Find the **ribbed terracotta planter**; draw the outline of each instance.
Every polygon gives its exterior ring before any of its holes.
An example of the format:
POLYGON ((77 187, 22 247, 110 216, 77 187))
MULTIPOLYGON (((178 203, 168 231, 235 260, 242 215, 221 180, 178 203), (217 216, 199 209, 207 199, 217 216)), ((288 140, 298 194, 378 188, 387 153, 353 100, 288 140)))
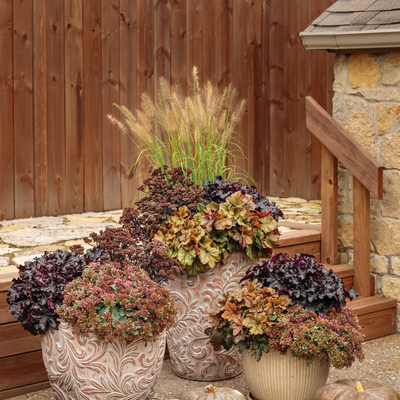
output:
POLYGON ((42 350, 43 358, 52 389, 57 400, 144 400, 151 399, 153 395, 160 376, 165 349, 166 333, 162 334, 155 343, 148 343, 146 348, 143 341, 138 341, 128 344, 124 342, 105 343, 98 340, 94 334, 90 333, 76 337, 67 323, 62 322, 57 330, 50 329, 42 338, 42 350))
POLYGON ((319 389, 325 385, 328 378, 330 365, 328 361, 315 360, 308 366, 306 360, 299 360, 291 356, 289 352, 284 356, 272 350, 268 353, 263 353, 261 359, 258 363, 253 356, 249 356, 246 349, 242 354, 243 370, 246 382, 250 390, 253 397, 258 400, 313 400, 316 393, 319 389))
POLYGON ((239 352, 235 347, 228 351, 223 350, 215 352, 208 338, 203 331, 210 325, 205 319, 208 315, 208 310, 216 306, 218 302, 227 291, 234 289, 249 267, 256 263, 249 259, 244 252, 235 252, 228 259, 226 264, 220 264, 193 277, 189 277, 185 274, 177 277, 173 281, 169 281, 166 287, 170 290, 178 309, 178 321, 177 326, 168 330, 167 335, 167 341, 174 373, 181 378, 207 382, 232 378, 238 375, 241 371, 241 357, 239 352))

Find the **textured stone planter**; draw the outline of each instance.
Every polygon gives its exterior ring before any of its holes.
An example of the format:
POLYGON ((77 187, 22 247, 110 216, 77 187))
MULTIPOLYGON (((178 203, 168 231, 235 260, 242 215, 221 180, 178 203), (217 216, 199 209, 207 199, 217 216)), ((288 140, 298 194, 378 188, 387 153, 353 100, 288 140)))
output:
POLYGON ((316 360, 308 366, 306 361, 291 357, 290 352, 283 356, 277 352, 272 350, 268 353, 263 353, 261 359, 258 363, 253 356, 249 356, 246 349, 242 354, 243 370, 246 382, 251 392, 252 396, 258 400, 313 400, 315 395, 318 390, 325 385, 328 378, 330 365, 328 361, 324 361, 316 360))
POLYGON ((58 400, 114 400, 118 399, 131 400, 140 400, 151 399, 154 392, 160 376, 165 348, 166 332, 162 334, 155 343, 149 343, 146 348, 143 341, 138 341, 128 344, 124 342, 105 343, 98 341, 95 335, 91 333, 77 337, 72 334, 69 324, 62 322, 58 331, 51 329, 42 337, 42 349, 43 359, 52 388, 58 400))
POLYGON ((210 269, 194 277, 189 277, 184 274, 168 282, 167 286, 175 300, 178 310, 178 321, 177 326, 168 330, 167 335, 167 341, 174 373, 178 376, 186 379, 202 381, 213 381, 227 379, 237 376, 241 371, 241 357, 239 352, 235 347, 229 351, 222 350, 216 353, 204 331, 210 324, 205 321, 209 309, 216 306, 219 298, 229 290, 234 289, 249 267, 255 263, 246 256, 244 252, 235 252, 228 258, 226 265, 219 264, 214 269, 210 269))

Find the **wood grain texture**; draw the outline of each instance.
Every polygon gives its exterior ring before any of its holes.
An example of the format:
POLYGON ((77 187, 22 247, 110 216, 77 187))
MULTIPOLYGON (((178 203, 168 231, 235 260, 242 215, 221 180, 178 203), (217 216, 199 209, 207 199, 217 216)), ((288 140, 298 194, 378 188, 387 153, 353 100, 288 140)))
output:
POLYGON ((274 249, 274 254, 287 253, 291 257, 292 257, 297 253, 305 253, 309 254, 314 255, 316 261, 319 262, 321 261, 321 244, 318 240, 318 242, 305 243, 297 245, 289 246, 283 246, 276 249, 274 249))
MULTIPOLYGON (((120 97, 119 103, 133 112, 137 107, 138 102, 137 93, 137 27, 137 2, 129 0, 120 0, 120 66, 120 85, 119 89, 120 97)), ((121 195, 122 207, 127 207, 136 195, 137 188, 141 183, 140 178, 132 168, 136 160, 139 153, 133 138, 127 135, 121 135, 121 164, 120 168, 121 174, 121 195)))
POLYGON ((102 154, 102 117, 101 84, 102 33, 101 22, 101 2, 98 0, 85 0, 83 3, 83 12, 84 24, 83 35, 84 57, 84 130, 85 152, 85 188, 84 205, 85 211, 103 211, 103 182, 102 173, 103 169, 102 154))
POLYGON ((353 262, 355 269, 355 284, 360 296, 370 296, 370 191, 353 175, 353 262))
POLYGON ((121 208, 120 175, 120 133, 117 125, 110 123, 107 116, 111 114, 119 120, 119 111, 113 105, 119 103, 119 83, 120 63, 119 56, 120 52, 119 43, 119 0, 102 0, 102 81, 101 85, 102 89, 102 132, 103 140, 102 145, 103 159, 103 207, 105 211, 121 208))
POLYGON ((0 292, 7 292, 9 289, 12 283, 12 279, 18 277, 18 272, 12 272, 8 273, 4 273, 0 275, 0 292))
POLYGON ((370 340, 396 333, 396 308, 392 308, 376 312, 362 315, 358 316, 358 322, 362 328, 362 332, 365 336, 364 341, 370 340))
POLYGON ((295 230, 283 232, 280 238, 281 247, 289 246, 294 245, 305 243, 321 241, 321 232, 317 230, 305 229, 303 230, 295 230))
POLYGON ((65 214, 66 210, 65 203, 66 148, 65 147, 65 89, 64 30, 64 0, 46 1, 46 85, 47 91, 46 95, 47 117, 47 176, 48 204, 48 215, 54 215, 65 214))
POLYGON ((84 116, 83 87, 84 72, 83 57, 83 0, 72 0, 68 1, 64 1, 65 35, 65 127, 66 149, 66 187, 65 200, 67 213, 79 213, 83 212, 84 208, 83 196, 84 192, 84 116))
POLYGON ((202 16, 203 24, 203 32, 202 65, 203 82, 211 81, 213 84, 217 84, 218 74, 218 68, 217 64, 218 62, 217 47, 218 15, 217 11, 218 5, 218 1, 214 0, 203 0, 202 16))
POLYGON ((12 56, 13 50, 13 38, 12 27, 13 19, 12 15, 13 9, 13 0, 0 2, 0 54, 8 55, 2 58, 0 65, 0 132, 1 136, 0 157, 1 161, 0 166, 0 221, 14 218, 14 183, 13 179, 14 173, 14 159, 13 150, 14 128, 13 113, 14 115, 13 102, 13 60, 12 56))
POLYGON ((246 138, 248 151, 251 156, 248 162, 248 172, 256 182, 262 182, 262 175, 265 140, 263 118, 260 118, 263 112, 262 95, 263 76, 262 53, 262 22, 260 17, 262 14, 262 4, 261 0, 257 0, 248 2, 247 11, 247 93, 248 104, 247 107, 248 110, 247 115, 248 121, 246 138))
POLYGON ((7 302, 7 296, 8 292, 4 291, 5 292, 0 292, 0 325, 3 324, 11 322, 15 322, 16 320, 11 314, 8 310, 9 306, 7 302))
POLYGON ((0 359, 0 375, 2 378, 0 381, 0 393, 6 390, 36 383, 44 382, 48 380, 47 374, 42 359, 42 350, 32 352, 0 359))
POLYGON ((49 381, 44 381, 46 382, 43 382, 27 385, 21 387, 10 389, 3 391, 0 392, 0 400, 3 400, 11 398, 15 396, 19 396, 28 393, 30 393, 50 388, 50 384, 49 381))
POLYGON ((48 201, 49 196, 48 187, 47 131, 47 60, 46 55, 47 51, 46 40, 46 25, 47 21, 46 16, 46 1, 35 1, 33 4, 33 53, 34 73, 33 77, 34 83, 34 89, 33 93, 34 99, 34 155, 35 159, 34 170, 35 212, 36 217, 44 216, 49 214, 48 201))
MULTIPOLYGON (((278 0, 270 0, 270 42, 275 45, 269 46, 270 58, 270 121, 269 128, 270 176, 270 194, 281 196, 285 194, 284 172, 285 164, 283 127, 284 123, 284 40, 284 5, 282 1, 278 0)), ((290 196, 290 191, 285 193, 290 196)))
POLYGON ((192 71, 187 71, 187 2, 184 0, 174 0, 171 4, 171 61, 171 84, 177 84, 182 90, 183 94, 187 94, 188 91, 187 80, 192 71))
POLYGON ((11 323, 0 325, 0 359, 4 357, 8 357, 41 349, 41 335, 34 336, 29 332, 23 329, 19 321, 11 323))
POLYGON ((321 206, 321 232, 322 236, 321 241, 321 256, 323 264, 329 264, 333 265, 337 264, 337 253, 338 223, 337 219, 338 213, 338 163, 337 159, 323 144, 321 147, 321 197, 322 201, 321 206))
POLYGON ((306 101, 307 113, 307 127, 330 151, 336 158, 344 164, 344 166, 351 171, 377 199, 382 199, 383 193, 383 167, 351 136, 311 97, 307 97, 306 101))
POLYGON ((203 0, 188 0, 187 3, 186 13, 187 45, 187 51, 186 55, 187 59, 186 63, 187 65, 187 84, 188 92, 191 88, 193 79, 192 77, 193 67, 196 67, 198 71, 198 77, 201 84, 203 81, 203 10, 203 0))
POLYGON ((233 58, 232 60, 233 42, 232 9, 233 5, 232 0, 217 0, 217 53, 216 51, 217 59, 217 81, 218 87, 222 89, 232 82, 232 78, 233 58))
POLYGON ((13 43, 13 65, 14 87, 14 100, 13 104, 14 114, 14 196, 15 218, 23 218, 35 216, 34 203, 34 158, 33 135, 33 64, 32 60, 33 52, 33 30, 32 26, 33 20, 33 0, 13 0, 13 28, 14 32, 13 43))

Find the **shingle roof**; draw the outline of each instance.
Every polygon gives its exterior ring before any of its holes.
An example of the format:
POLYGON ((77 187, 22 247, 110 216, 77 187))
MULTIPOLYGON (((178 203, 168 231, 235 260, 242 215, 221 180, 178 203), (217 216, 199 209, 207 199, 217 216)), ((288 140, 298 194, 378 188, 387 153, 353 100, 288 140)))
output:
POLYGON ((400 29, 400 0, 338 0, 313 22, 304 32, 312 33, 323 32, 343 32, 390 29, 400 29))

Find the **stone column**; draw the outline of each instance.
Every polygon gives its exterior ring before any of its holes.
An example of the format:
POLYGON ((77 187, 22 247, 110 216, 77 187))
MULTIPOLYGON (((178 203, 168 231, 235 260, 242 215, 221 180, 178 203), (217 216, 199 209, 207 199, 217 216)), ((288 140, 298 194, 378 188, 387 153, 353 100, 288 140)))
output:
MULTIPOLYGON (((384 166, 383 200, 378 201, 371 194, 371 271, 376 277, 376 293, 380 295, 398 300, 397 325, 400 332, 400 53, 377 54, 356 53, 352 54, 337 54, 335 60, 335 73, 333 109, 333 117, 373 156, 384 166)), ((339 164, 339 262, 352 264, 353 259, 352 242, 353 231, 352 198, 352 174, 339 164)))

